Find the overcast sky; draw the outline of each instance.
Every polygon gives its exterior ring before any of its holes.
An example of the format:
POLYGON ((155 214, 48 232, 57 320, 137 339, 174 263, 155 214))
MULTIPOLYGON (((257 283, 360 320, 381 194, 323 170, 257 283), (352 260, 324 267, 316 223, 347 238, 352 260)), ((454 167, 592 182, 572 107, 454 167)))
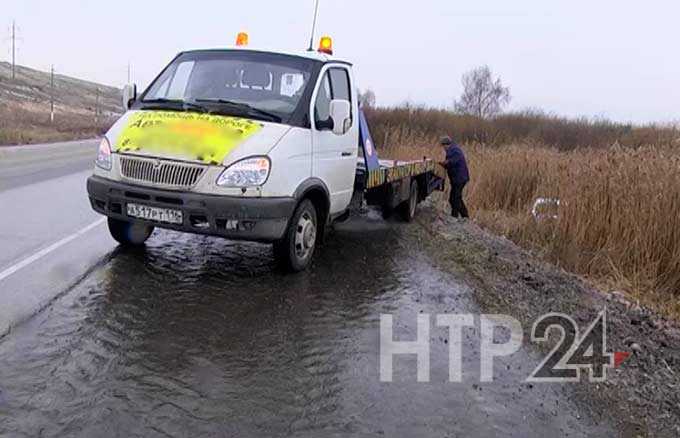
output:
MULTIPOLYGON (((537 108, 567 116, 607 117, 622 121, 680 121, 680 57, 677 50, 680 43, 680 2, 673 0, 648 0, 644 2, 625 0, 415 0, 321 0, 318 32, 333 36, 336 56, 354 62, 360 87, 374 89, 379 105, 395 105, 406 101, 447 108, 461 91, 460 76, 477 65, 488 64, 512 90, 511 109, 537 108)), ((6 37, 13 18, 19 27, 18 63, 45 70, 53 63, 58 72, 118 86, 125 84, 128 60, 132 65, 134 83, 144 87, 179 50, 231 46, 238 31, 249 31, 251 46, 292 50, 307 48, 314 0, 174 1, 129 0, 103 1, 69 0, 0 0, 0 24, 6 37)), ((9 41, 1 38, 0 59, 10 60, 9 41)))

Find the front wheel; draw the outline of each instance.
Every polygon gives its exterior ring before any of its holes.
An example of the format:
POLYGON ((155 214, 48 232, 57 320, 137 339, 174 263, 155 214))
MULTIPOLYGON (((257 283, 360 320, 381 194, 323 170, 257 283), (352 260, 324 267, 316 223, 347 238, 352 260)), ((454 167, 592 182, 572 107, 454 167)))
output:
POLYGON ((294 213, 284 237, 280 240, 274 243, 274 251, 276 259, 283 268, 289 271, 298 272, 306 269, 310 264, 316 247, 318 231, 318 225, 316 209, 310 200, 304 200, 299 204, 294 213))
POLYGON ((108 218, 108 225, 111 236, 123 246, 138 246, 143 245, 150 236, 154 230, 153 226, 137 223, 132 223, 125 221, 112 218, 108 218))

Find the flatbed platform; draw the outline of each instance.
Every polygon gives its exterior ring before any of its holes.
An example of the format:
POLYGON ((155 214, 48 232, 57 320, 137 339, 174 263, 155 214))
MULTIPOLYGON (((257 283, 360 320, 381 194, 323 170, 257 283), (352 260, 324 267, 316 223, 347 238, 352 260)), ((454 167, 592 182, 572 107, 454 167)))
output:
POLYGON ((368 205, 375 205, 381 207, 385 216, 390 215, 392 210, 400 206, 404 206, 403 210, 407 212, 406 217, 411 218, 415 210, 415 205, 429 196, 434 190, 444 190, 444 180, 435 173, 436 164, 434 160, 427 158, 420 160, 407 160, 379 159, 371 137, 369 128, 364 113, 360 110, 360 152, 357 162, 357 167, 355 181, 355 191, 361 194, 368 205))

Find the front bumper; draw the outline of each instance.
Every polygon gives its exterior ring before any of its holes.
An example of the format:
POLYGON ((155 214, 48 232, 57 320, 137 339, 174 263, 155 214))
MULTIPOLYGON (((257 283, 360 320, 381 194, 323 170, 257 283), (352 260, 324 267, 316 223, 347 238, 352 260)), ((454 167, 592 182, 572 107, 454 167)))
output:
POLYGON ((146 223, 157 227, 192 233, 219 236, 231 239, 265 242, 271 242, 283 238, 289 219, 293 214, 296 204, 295 198, 243 198, 156 189, 123 183, 92 175, 87 181, 87 189, 91 205, 94 210, 106 216, 131 222, 146 223), (151 206, 181 210, 183 214, 183 224, 171 224, 145 220, 127 216, 127 202, 151 206))

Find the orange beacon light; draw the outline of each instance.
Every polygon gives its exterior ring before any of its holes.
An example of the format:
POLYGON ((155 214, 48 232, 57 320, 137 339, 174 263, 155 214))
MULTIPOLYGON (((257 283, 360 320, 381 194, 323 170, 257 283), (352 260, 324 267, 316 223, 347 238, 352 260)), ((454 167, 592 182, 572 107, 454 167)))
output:
POLYGON ((323 36, 320 40, 319 47, 318 51, 325 54, 332 55, 333 53, 332 41, 331 37, 327 36, 323 36))
POLYGON ((247 33, 245 32, 241 32, 237 34, 236 42, 236 46, 247 46, 249 41, 249 37, 247 33))

